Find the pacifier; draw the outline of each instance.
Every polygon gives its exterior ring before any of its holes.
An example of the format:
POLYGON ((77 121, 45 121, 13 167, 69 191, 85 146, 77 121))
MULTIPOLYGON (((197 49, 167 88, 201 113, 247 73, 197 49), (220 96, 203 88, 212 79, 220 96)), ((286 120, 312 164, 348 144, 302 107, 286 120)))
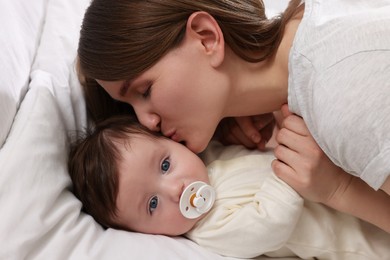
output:
POLYGON ((200 181, 196 181, 187 186, 183 192, 180 199, 179 206, 181 212, 183 216, 189 219, 194 219, 209 211, 213 205, 215 200, 215 192, 213 188, 209 185, 205 183, 200 181))

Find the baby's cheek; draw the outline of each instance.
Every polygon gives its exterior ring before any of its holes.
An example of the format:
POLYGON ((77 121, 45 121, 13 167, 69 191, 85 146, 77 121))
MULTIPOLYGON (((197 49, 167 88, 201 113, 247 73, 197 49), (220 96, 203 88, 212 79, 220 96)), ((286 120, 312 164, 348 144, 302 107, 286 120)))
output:
POLYGON ((189 232, 196 224, 200 219, 200 218, 196 219, 185 219, 185 223, 186 221, 185 225, 182 225, 187 227, 185 228, 187 229, 183 230, 184 231, 183 234, 189 232))

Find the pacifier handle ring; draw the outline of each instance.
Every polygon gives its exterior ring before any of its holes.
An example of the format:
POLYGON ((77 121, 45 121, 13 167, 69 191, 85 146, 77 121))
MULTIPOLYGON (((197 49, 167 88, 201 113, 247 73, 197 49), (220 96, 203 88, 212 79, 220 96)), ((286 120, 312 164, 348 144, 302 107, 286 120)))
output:
POLYGON ((196 207, 197 211, 203 214, 210 210, 211 206, 212 207, 215 200, 215 193, 212 187, 208 185, 203 185, 203 186, 199 188, 199 189, 196 193, 196 198, 203 199, 204 203, 202 203, 202 205, 198 207, 196 207))

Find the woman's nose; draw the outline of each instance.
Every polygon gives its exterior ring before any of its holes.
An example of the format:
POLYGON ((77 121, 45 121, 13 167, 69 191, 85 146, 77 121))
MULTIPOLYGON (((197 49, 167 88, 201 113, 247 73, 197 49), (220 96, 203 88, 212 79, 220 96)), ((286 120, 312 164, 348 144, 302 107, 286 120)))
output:
POLYGON ((160 118, 157 114, 150 112, 149 112, 144 109, 138 109, 135 107, 134 107, 137 117, 141 124, 143 125, 152 131, 159 132, 161 131, 160 126, 160 118))

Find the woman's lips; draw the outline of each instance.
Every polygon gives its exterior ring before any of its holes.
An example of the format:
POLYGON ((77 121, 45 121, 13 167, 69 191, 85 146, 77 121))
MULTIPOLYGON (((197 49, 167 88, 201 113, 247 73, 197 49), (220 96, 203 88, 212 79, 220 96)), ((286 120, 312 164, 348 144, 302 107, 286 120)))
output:
POLYGON ((178 142, 180 142, 180 139, 178 134, 176 133, 175 133, 170 137, 173 141, 178 142))
POLYGON ((179 137, 175 130, 171 130, 165 133, 163 133, 164 135, 165 136, 169 138, 174 141, 179 142, 179 140, 180 142, 179 137))
POLYGON ((175 133, 175 131, 173 130, 169 130, 171 131, 162 131, 163 135, 169 138, 171 138, 171 135, 172 137, 175 133))
POLYGON ((180 135, 176 130, 172 130, 165 132, 163 130, 163 135, 167 137, 176 142, 180 143, 184 143, 184 141, 180 135))

